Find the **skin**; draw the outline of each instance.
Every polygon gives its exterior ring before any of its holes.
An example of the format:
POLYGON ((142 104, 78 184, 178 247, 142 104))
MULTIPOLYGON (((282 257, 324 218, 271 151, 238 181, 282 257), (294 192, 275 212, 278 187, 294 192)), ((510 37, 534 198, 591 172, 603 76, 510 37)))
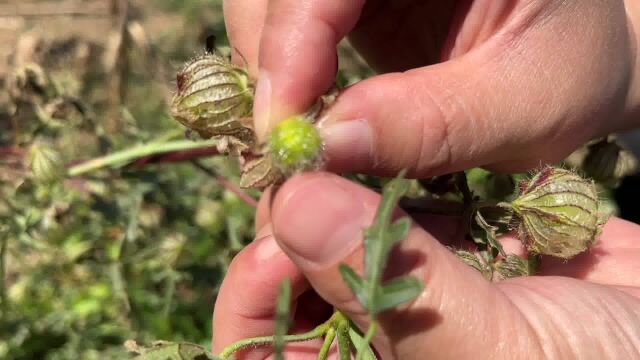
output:
MULTIPOLYGON (((414 177, 426 177, 476 166, 513 172, 560 159, 590 138, 638 126, 640 99, 638 47, 640 6, 637 1, 477 1, 278 0, 226 0, 225 19, 232 44, 245 57, 258 83, 255 108, 256 128, 262 138, 278 120, 302 111, 331 86, 336 67, 336 43, 345 35, 381 74, 344 90, 321 123, 329 170, 391 175, 406 167, 414 177)), ((417 215, 409 236, 392 255, 387 270, 395 276, 410 273, 424 281, 425 291, 417 300, 399 310, 385 313, 374 345, 384 359, 499 359, 640 358, 640 281, 637 277, 640 261, 640 227, 612 217, 595 248, 567 262, 544 258, 540 275, 491 283, 454 257, 444 246, 461 244, 460 219, 417 215)), ((360 270, 362 263, 362 229, 370 224, 380 197, 374 193, 329 173, 312 173, 293 177, 272 197, 269 191, 262 197, 256 221, 257 239, 236 257, 223 283, 215 308, 213 348, 216 352, 238 339, 273 333, 273 311, 279 283, 288 276, 294 287, 297 331, 308 328, 328 317, 332 305, 342 310, 362 328, 368 326, 365 315, 339 277, 337 266, 343 261, 360 270)), ((287 359, 314 359, 320 343, 313 342, 287 347, 287 359)), ((239 354, 241 359, 269 358, 268 349, 255 349, 239 354)), ((507 237, 501 240, 510 251, 522 251, 517 240, 507 237)))

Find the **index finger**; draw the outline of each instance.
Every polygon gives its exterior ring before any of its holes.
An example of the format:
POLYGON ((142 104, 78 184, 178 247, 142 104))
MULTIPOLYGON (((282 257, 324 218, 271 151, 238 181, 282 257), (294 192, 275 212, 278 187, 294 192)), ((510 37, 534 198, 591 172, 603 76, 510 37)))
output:
POLYGON ((261 139, 265 137, 271 127, 287 116, 305 111, 317 97, 326 92, 333 84, 337 68, 337 44, 356 24, 366 0, 271 0, 268 5, 267 12, 259 46, 259 76, 254 107, 254 119, 257 136, 261 139))
POLYGON ((257 77, 258 73, 258 60, 260 40, 267 12, 268 0, 233 0, 233 1, 223 1, 223 8, 226 31, 233 49, 232 56, 233 62, 239 65, 247 65, 250 73, 253 77, 257 77))
MULTIPOLYGON (((234 259, 224 279, 217 297, 214 309, 213 322, 214 334, 212 342, 213 351, 218 354, 225 347, 237 341, 248 338, 273 334, 275 308, 280 284, 286 278, 290 278, 294 300, 308 288, 308 284, 300 271, 279 248, 272 234, 271 225, 265 225, 256 236, 256 240, 242 250, 234 259)), ((252 349, 252 354, 261 354, 266 355, 270 353, 270 348, 263 349, 252 349)))

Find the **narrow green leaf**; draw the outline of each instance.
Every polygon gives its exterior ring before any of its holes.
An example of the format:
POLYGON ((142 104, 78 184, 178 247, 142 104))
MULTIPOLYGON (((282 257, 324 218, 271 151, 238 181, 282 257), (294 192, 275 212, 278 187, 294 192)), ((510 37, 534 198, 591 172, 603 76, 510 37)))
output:
POLYGON ((365 290, 362 278, 351 268, 345 264, 340 264, 339 269, 341 275, 344 281, 358 299, 362 306, 366 309, 368 305, 368 299, 367 294, 365 290))
POLYGON ((410 218, 404 217, 397 220, 397 221, 390 225, 387 233, 389 238, 392 242, 392 245, 401 240, 405 238, 408 234, 411 224, 410 218))
MULTIPOLYGON (((365 339, 353 326, 349 328, 349 337, 355 349, 361 349, 364 345, 365 339)), ((374 352, 368 344, 366 347, 367 351, 361 355, 363 360, 378 360, 374 352)))
POLYGON ((281 283, 276 308, 275 320, 274 351, 274 359, 280 360, 284 360, 283 352, 285 343, 285 339, 284 339, 288 332, 290 324, 289 313, 291 298, 291 288, 289 279, 287 278, 281 283))
POLYGON ((414 299, 423 291, 423 285, 417 278, 410 276, 406 276, 397 278, 390 281, 383 286, 378 297, 376 312, 380 312, 389 309, 406 302, 414 299))
POLYGON ((386 263, 389 253, 394 244, 401 239, 400 235, 406 234, 406 220, 399 220, 398 225, 391 225, 391 219, 394 210, 400 198, 408 191, 409 185, 409 181, 403 178, 404 170, 399 176, 390 182, 384 187, 381 201, 377 211, 373 225, 365 231, 364 237, 365 255, 365 272, 364 281, 367 287, 368 309, 371 315, 375 315, 376 301, 375 297, 386 263))

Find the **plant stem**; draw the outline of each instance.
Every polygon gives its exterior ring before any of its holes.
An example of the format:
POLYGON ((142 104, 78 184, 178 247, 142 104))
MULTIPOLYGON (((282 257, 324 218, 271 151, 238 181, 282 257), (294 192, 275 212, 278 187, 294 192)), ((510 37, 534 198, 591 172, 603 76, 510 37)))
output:
POLYGON ((464 212, 464 204, 460 202, 428 198, 409 198, 405 197, 399 200, 399 206, 404 210, 410 213, 421 213, 437 215, 452 216, 461 216, 464 212))
POLYGON ((337 332, 338 334, 338 348, 339 352, 340 360, 351 360, 351 341, 349 337, 349 330, 351 326, 349 320, 345 318, 339 325, 337 332))
POLYGON ((77 176, 106 167, 117 167, 123 164, 129 163, 139 158, 146 156, 171 152, 201 148, 214 145, 216 141, 211 140, 195 142, 188 140, 178 140, 159 143, 155 142, 137 146, 105 156, 92 159, 82 163, 70 167, 67 171, 68 176, 72 177, 77 176))
POLYGON ((363 360, 364 358, 365 353, 367 353, 367 349, 377 329, 377 321, 374 319, 372 319, 367 331, 364 337, 364 340, 362 345, 358 350, 356 360, 363 360))
POLYGON ((318 354, 317 360, 326 360, 328 357, 328 353, 331 347, 336 336, 336 330, 332 327, 330 328, 329 328, 325 336, 325 339, 321 348, 318 354))
MULTIPOLYGON (((241 340, 224 348, 218 356, 223 359, 227 359, 235 352, 248 347, 254 347, 272 344, 274 340, 274 336, 264 336, 262 337, 258 337, 241 340)), ((310 331, 305 333, 285 336, 284 341, 285 343, 294 342, 302 342, 321 337, 328 332, 329 328, 328 323, 324 323, 310 331)))
POLYGON ((473 196, 468 185, 468 182, 466 174, 464 171, 455 173, 456 186, 457 185, 459 191, 462 193, 465 206, 470 206, 473 202, 473 196))
POLYGON ((248 194, 236 185, 228 180, 222 176, 218 175, 214 170, 207 167, 198 160, 191 160, 192 164, 198 169, 202 171, 213 178, 217 182, 227 190, 233 193, 237 196, 243 201, 254 208, 257 208, 258 202, 248 194))
POLYGON ((5 279, 6 279, 6 256, 8 244, 8 232, 0 231, 0 303, 0 314, 2 319, 7 314, 8 304, 5 279))

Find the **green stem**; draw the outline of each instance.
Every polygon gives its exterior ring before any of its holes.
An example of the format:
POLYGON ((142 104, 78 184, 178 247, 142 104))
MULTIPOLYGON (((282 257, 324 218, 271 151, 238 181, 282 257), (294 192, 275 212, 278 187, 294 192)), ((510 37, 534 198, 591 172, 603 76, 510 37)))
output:
POLYGON ((377 322, 374 318, 370 324, 366 333, 364 337, 363 343, 359 349, 358 350, 356 360, 363 360, 365 355, 366 352, 367 354, 368 349, 367 349, 377 329, 377 322))
POLYGON ((5 279, 6 279, 6 256, 8 245, 8 232, 0 231, 0 303, 0 314, 3 318, 7 314, 8 304, 5 279))
MULTIPOLYGON (((223 359, 227 359, 235 352, 248 347, 255 347, 273 344, 274 336, 264 336, 262 337, 258 337, 241 340, 224 348, 218 356, 223 359)), ((295 342, 302 342, 321 337, 328 332, 329 328, 328 323, 324 323, 310 331, 305 333, 285 336, 284 339, 284 343, 295 342)))
POLYGON ((325 339, 321 348, 318 354, 317 360, 325 360, 328 358, 328 354, 331 347, 336 336, 336 331, 333 327, 329 328, 325 336, 325 339))
POLYGON ((178 140, 159 143, 157 142, 141 145, 105 156, 96 158, 71 167, 67 171, 67 175, 71 177, 77 176, 106 167, 114 167, 125 163, 125 164, 142 157, 152 155, 176 151, 188 150, 215 145, 216 141, 209 140, 196 142, 188 140, 178 140))
POLYGON ((351 360, 351 342, 349 336, 350 323, 347 319, 346 321, 341 322, 339 326, 337 331, 338 335, 338 348, 339 352, 340 360, 351 360))

